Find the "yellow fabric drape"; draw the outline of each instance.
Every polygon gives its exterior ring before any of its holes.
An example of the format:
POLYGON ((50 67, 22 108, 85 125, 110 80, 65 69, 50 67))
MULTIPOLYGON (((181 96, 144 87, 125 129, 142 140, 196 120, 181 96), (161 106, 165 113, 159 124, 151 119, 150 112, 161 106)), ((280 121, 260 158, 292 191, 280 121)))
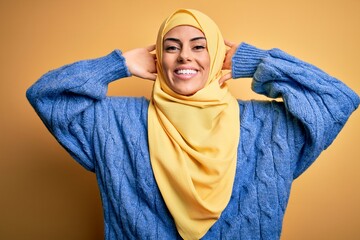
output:
POLYGON ((230 200, 235 174, 238 144, 239 140, 239 109, 237 101, 230 93, 226 85, 220 88, 218 81, 222 73, 222 66, 226 52, 226 48, 221 34, 215 23, 208 17, 199 11, 186 9, 181 9, 172 14, 162 25, 159 31, 156 48, 158 76, 154 84, 148 115, 148 131, 151 162, 156 181, 166 204, 175 221, 178 232, 185 239, 200 239, 218 219, 230 200), (193 95, 189 96, 180 95, 174 92, 167 86, 162 70, 163 37, 169 30, 180 25, 187 25, 195 27, 202 31, 205 35, 211 63, 208 82, 205 87, 193 95))

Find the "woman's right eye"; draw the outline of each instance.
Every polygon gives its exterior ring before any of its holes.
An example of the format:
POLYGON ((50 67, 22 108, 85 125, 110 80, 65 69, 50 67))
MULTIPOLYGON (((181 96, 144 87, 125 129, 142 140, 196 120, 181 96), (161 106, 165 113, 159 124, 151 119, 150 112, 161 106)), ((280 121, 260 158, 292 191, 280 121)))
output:
POLYGON ((175 46, 167 46, 165 49, 166 51, 171 52, 177 51, 179 48, 175 46))

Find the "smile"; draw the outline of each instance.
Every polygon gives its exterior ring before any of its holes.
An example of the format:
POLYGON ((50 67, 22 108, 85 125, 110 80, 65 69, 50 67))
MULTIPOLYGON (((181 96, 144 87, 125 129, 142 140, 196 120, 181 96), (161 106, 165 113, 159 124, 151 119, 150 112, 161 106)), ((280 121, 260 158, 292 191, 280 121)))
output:
POLYGON ((192 74, 196 74, 197 72, 197 70, 191 69, 178 69, 180 70, 175 70, 176 75, 177 74, 181 74, 179 75, 184 74, 190 75, 192 74))
POLYGON ((199 70, 193 69, 176 69, 174 72, 175 77, 177 77, 179 79, 183 80, 187 80, 192 78, 197 75, 198 71, 199 70))

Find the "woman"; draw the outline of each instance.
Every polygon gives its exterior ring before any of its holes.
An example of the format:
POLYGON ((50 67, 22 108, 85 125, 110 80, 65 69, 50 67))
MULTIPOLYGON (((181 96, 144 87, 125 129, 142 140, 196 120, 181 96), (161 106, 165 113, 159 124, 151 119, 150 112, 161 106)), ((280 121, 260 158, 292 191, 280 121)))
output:
POLYGON ((282 222, 293 180, 306 170, 322 151, 329 146, 359 103, 359 97, 344 84, 313 66, 276 49, 265 51, 244 43, 239 46, 224 41, 215 23, 199 11, 182 9, 169 16, 160 28, 156 45, 123 53, 117 50, 101 58, 77 62, 47 73, 28 90, 27 97, 48 128, 57 139, 82 166, 96 174, 103 202, 106 239, 280 239, 282 222), (155 80, 151 99, 105 96, 109 82, 132 75, 147 79, 155 80), (269 101, 236 101, 229 91, 225 81, 231 78, 253 77, 253 91, 273 98, 282 97, 285 102, 269 101), (222 69, 232 70, 229 74, 222 75, 222 69), (156 49, 156 55, 151 53, 156 49))

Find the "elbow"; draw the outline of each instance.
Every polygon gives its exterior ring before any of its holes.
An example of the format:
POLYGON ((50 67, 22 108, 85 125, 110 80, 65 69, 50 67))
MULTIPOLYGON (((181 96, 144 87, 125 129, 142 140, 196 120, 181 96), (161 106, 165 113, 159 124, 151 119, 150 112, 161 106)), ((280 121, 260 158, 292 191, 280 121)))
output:
POLYGON ((353 101, 354 105, 354 109, 355 111, 358 107, 360 103, 360 97, 354 92, 353 101))
POLYGON ((34 107, 35 107, 36 103, 37 96, 36 92, 35 87, 33 84, 31 87, 27 89, 26 93, 26 97, 30 104, 34 107))
POLYGON ((347 86, 346 85, 342 92, 342 98, 339 102, 343 109, 347 109, 347 113, 350 115, 351 113, 357 109, 360 103, 360 99, 358 94, 347 86))
POLYGON ((35 85, 34 83, 26 92, 26 97, 32 107, 33 107, 37 114, 41 117, 41 115, 47 115, 46 113, 50 110, 44 103, 44 97, 39 92, 39 88, 36 83, 35 85))

